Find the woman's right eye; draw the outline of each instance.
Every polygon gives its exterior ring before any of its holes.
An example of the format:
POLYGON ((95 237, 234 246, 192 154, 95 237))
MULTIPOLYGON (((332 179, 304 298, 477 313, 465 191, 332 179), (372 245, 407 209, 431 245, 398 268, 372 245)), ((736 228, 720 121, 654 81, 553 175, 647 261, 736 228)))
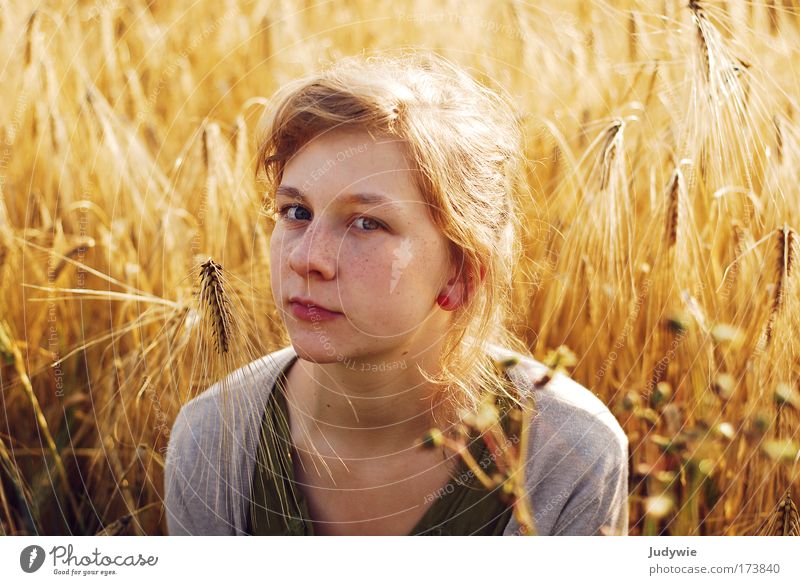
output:
POLYGON ((311 218, 309 217, 297 217, 298 210, 308 213, 308 210, 301 206, 297 204, 292 204, 290 205, 286 205, 280 208, 278 212, 279 216, 283 218, 287 219, 291 221, 302 221, 311 218), (296 210, 294 214, 289 213, 293 210, 296 210))

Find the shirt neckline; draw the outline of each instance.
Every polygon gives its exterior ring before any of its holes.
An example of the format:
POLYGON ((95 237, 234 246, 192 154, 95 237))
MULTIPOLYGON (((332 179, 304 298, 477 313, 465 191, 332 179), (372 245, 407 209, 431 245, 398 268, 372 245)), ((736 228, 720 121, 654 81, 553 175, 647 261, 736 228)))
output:
MULTIPOLYGON (((457 468, 447 481, 434 492, 445 494, 436 497, 407 535, 411 536, 425 534, 445 535, 449 533, 442 523, 421 530, 427 524, 439 513, 440 509, 447 506, 457 498, 462 499, 466 490, 476 490, 477 479, 463 459, 459 458, 457 468), (470 479, 464 482, 455 481, 467 474, 470 479), (455 486, 453 490, 446 490, 451 483, 455 486)), ((291 492, 296 508, 292 513, 297 512, 299 516, 291 515, 282 517, 286 535, 315 535, 306 497, 302 490, 297 488, 297 482, 294 468, 295 446, 288 437, 291 446, 288 452, 288 463, 281 456, 280 475, 276 480, 288 485, 287 492, 291 492)), ((277 409, 285 418, 288 431, 290 421, 284 386, 287 382, 287 373, 300 357, 294 354, 280 371, 272 387, 268 400, 277 400, 277 409)), ((488 451, 488 447, 480 437, 472 437, 469 441, 468 448, 477 462, 481 461, 488 451), (474 445, 479 442, 478 448, 474 445)), ((265 408, 265 414, 261 417, 262 427, 267 412, 271 412, 269 408, 265 408)), ((287 439, 282 433, 280 438, 287 439)))

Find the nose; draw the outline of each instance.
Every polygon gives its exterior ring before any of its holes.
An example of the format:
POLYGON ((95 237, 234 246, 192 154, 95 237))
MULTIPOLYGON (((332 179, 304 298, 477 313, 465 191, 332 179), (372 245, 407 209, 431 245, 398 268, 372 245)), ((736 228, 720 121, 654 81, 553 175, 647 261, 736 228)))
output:
POLYGON ((326 229, 319 219, 305 229, 303 234, 289 254, 289 265, 291 269, 304 278, 310 278, 315 272, 319 278, 326 280, 333 279, 336 273, 336 256, 340 243, 330 229, 326 229))

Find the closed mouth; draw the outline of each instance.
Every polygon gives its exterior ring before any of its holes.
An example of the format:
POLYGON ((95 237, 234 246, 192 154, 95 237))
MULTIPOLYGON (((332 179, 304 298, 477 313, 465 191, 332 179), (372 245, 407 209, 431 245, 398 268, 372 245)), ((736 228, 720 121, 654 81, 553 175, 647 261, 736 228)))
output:
POLYGON ((290 297, 289 300, 290 303, 296 303, 311 308, 316 308, 327 311, 333 313, 338 313, 339 311, 332 310, 325 307, 314 302, 314 301, 297 297, 290 297))

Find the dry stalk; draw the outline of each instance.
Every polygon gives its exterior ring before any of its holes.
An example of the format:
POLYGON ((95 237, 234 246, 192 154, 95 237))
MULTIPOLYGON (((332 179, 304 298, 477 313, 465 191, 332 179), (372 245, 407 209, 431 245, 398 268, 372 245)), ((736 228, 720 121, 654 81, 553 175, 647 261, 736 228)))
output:
POLYGON ((203 125, 202 140, 202 150, 203 162, 207 175, 215 171, 218 166, 219 154, 218 150, 221 132, 219 125, 214 122, 208 122, 203 125))
POLYGON ((771 35, 775 36, 779 33, 780 25, 779 15, 775 4, 775 0, 768 0, 766 5, 767 15, 768 15, 769 29, 771 35))
MULTIPOLYGON (((592 267, 589 258, 584 254, 581 259, 582 272, 583 276, 583 286, 589 287, 590 283, 595 282, 595 272, 592 267)), ((592 294, 586 294, 586 317, 588 322, 594 325, 595 323, 594 318, 595 314, 592 303, 592 294)))
POLYGON ((86 237, 80 240, 77 245, 74 246, 63 255, 53 271, 53 276, 52 278, 54 282, 56 281, 70 259, 78 255, 85 253, 88 248, 93 248, 95 244, 94 238, 86 237))
POLYGON ((628 47, 629 59, 631 62, 635 62, 637 58, 637 39, 638 33, 635 12, 630 10, 628 20, 628 47))
POLYGON ((782 163, 783 155, 784 140, 783 137, 783 126, 780 115, 777 114, 773 116, 773 122, 775 129, 776 151, 776 156, 778 164, 782 163))
POLYGON ((700 47, 704 65, 704 74, 707 83, 711 78, 711 54, 709 50, 708 35, 707 27, 711 26, 699 2, 694 0, 690 0, 689 5, 696 28, 697 36, 700 47))
MULTIPOLYGON (((488 490, 493 490, 499 487, 499 495, 502 500, 511 506, 514 517, 520 525, 519 532, 523 535, 537 535, 537 530, 525 487, 526 444, 531 413, 531 409, 511 407, 507 414, 511 421, 510 432, 516 435, 520 443, 517 447, 513 444, 500 422, 500 414, 495 397, 488 397, 475 413, 462 413, 462 423, 474 429, 481 436, 497 467, 497 472, 489 476, 476 461, 464 439, 465 433, 458 440, 447 437, 437 428, 430 429, 422 439, 421 448, 434 448, 443 447, 459 455, 480 483, 488 490)), ((504 368, 514 365, 517 361, 513 358, 502 363, 504 368)))
POLYGON ((268 60, 273 53, 272 44, 272 30, 271 32, 272 23, 267 15, 261 19, 260 26, 260 33, 261 48, 260 59, 268 60))
POLYGON ((778 236, 778 262, 777 267, 778 279, 775 286, 771 308, 766 331, 766 342, 770 342, 775 323, 779 313, 784 303, 786 291, 789 283, 788 279, 791 275, 796 260, 798 237, 797 233, 786 225, 776 231, 778 236))
POLYGON ((666 230, 668 246, 671 250, 677 243, 678 228, 680 220, 680 203, 682 191, 685 185, 682 173, 678 167, 676 167, 669 187, 667 209, 667 219, 666 230))
MULTIPOLYGON (((0 463, 2 463, 2 467, 8 476, 12 478, 15 466, 3 441, 2 437, 0 437, 0 463)), ((0 506, 2 506, 3 513, 10 528, 12 535, 15 530, 11 513, 8 501, 2 482, 0 482, 0 506)))
POLYGON ((38 399, 34 391, 25 366, 25 361, 16 343, 11 334, 11 330, 5 322, 0 322, 0 350, 10 357, 21 385, 31 405, 40 431, 54 462, 63 490, 75 513, 79 513, 79 508, 70 485, 66 469, 38 399))
POLYGON ((59 115, 51 111, 49 114, 49 129, 51 137, 51 144, 54 152, 59 153, 63 151, 64 140, 65 133, 63 121, 59 115))
POLYGON ((34 10, 28 20, 26 28, 26 38, 24 56, 24 67, 27 69, 31 64, 33 60, 34 46, 36 40, 38 24, 38 11, 34 10))
MULTIPOLYGON (((10 248, 10 244, 7 243, 5 233, 2 229, 2 226, 0 226, 0 287, 3 283, 3 278, 4 270, 9 254, 10 248)), ((2 196, 2 192, 0 192, 0 197, 2 196)))
POLYGON ((692 17, 696 29, 703 65, 703 73, 706 83, 717 87, 717 91, 722 91, 724 95, 729 95, 740 90, 743 92, 742 100, 746 103, 749 91, 749 83, 739 85, 739 80, 751 65, 740 58, 730 57, 722 50, 719 32, 708 18, 698 1, 690 1, 688 5, 692 12, 692 17), (712 84, 712 80, 716 77, 716 83, 712 84))
POLYGON ((207 125, 202 130, 202 157, 204 167, 207 173, 209 169, 209 145, 208 143, 210 138, 207 125))
POLYGON ((125 77, 128 89, 128 110, 132 119, 143 122, 148 114, 148 109, 147 100, 138 75, 134 69, 128 68, 125 72, 125 77))
POLYGON ((780 503, 776 506, 762 525, 756 532, 756 536, 800 536, 800 516, 791 495, 791 490, 787 489, 780 503))
POLYGON ((112 536, 122 534, 131 524, 139 514, 147 510, 152 509, 160 505, 160 502, 152 502, 129 513, 123 516, 96 533, 95 536, 112 536))
MULTIPOLYGON (((740 261, 746 251, 747 241, 747 230, 739 220, 733 220, 731 224, 733 240, 733 253, 734 259, 731 265, 730 278, 729 282, 726 286, 725 296, 728 296, 730 290, 733 290, 741 269, 740 261)), ((723 281, 727 281, 729 277, 725 277, 723 281)))
POLYGON ((621 119, 617 119, 610 125, 606 131, 603 149, 603 158, 601 172, 600 189, 605 190, 608 186, 610 179, 611 170, 612 166, 615 161, 618 154, 618 137, 620 137, 624 124, 621 119))
POLYGON ((647 110, 654 92, 658 78, 659 63, 657 59, 653 62, 652 73, 650 74, 650 78, 643 103, 644 108, 647 110))
POLYGON ((219 354, 229 353, 232 331, 232 318, 230 310, 230 303, 223 283, 222 266, 210 258, 201 265, 201 284, 200 301, 211 321, 216 348, 219 354))
POLYGON ((238 179, 244 176, 246 167, 246 163, 248 156, 248 142, 247 127, 243 116, 239 115, 236 119, 234 132, 235 156, 235 175, 238 179))
POLYGON ((586 145, 588 131, 588 127, 590 120, 590 116, 591 116, 589 108, 583 108, 581 115, 581 121, 579 134, 578 139, 578 147, 582 150, 586 145))

